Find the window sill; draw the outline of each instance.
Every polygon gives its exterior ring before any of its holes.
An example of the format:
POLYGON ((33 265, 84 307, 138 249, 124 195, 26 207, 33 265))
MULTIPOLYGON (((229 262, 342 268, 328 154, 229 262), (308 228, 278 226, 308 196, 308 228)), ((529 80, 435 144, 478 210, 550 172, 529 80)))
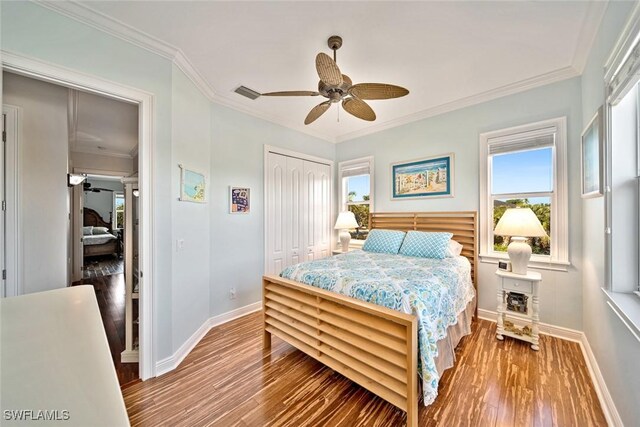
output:
MULTIPOLYGON (((532 257, 528 265, 530 269, 539 270, 547 270, 552 271, 567 272, 569 267, 571 266, 571 263, 566 261, 558 261, 542 260, 532 257)), ((502 261, 509 260, 509 257, 506 255, 484 254, 479 254, 480 261, 484 263, 494 264, 498 265, 498 261, 502 261)))
POLYGON ((629 330, 634 337, 640 342, 640 297, 632 293, 614 292, 601 287, 601 289, 608 299, 607 304, 612 311, 616 314, 621 321, 629 330))

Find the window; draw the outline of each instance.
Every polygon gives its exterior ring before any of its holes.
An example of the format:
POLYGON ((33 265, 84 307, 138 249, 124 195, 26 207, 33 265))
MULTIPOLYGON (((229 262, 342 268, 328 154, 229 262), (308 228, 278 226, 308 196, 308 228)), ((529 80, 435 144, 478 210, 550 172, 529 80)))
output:
POLYGON ((114 209, 115 213, 114 224, 114 228, 119 229, 124 228, 124 217, 125 201, 124 194, 114 193, 114 209))
POLYGON ((373 207, 373 157, 368 157, 339 163, 339 169, 341 188, 341 210, 348 210, 353 212, 360 227, 351 232, 352 242, 358 244, 358 241, 364 241, 368 235, 369 229, 369 214, 373 207))
POLYGON ((507 208, 518 207, 528 207, 536 214, 548 236, 529 240, 533 252, 532 265, 539 267, 550 264, 568 265, 568 251, 567 208, 566 189, 567 185, 566 170, 566 118, 560 118, 502 130, 480 134, 481 152, 480 172, 481 176, 481 256, 483 260, 490 261, 500 258, 507 258, 506 250, 509 243, 508 237, 494 235, 493 230, 507 208))
POLYGON ((608 181, 611 191, 608 201, 611 207, 608 217, 609 221, 611 245, 611 287, 614 291, 623 292, 631 292, 640 290, 639 284, 640 280, 639 268, 640 216, 640 187, 638 154, 639 150, 638 143, 638 98, 640 94, 640 90, 637 85, 614 104, 610 106, 611 122, 610 166, 615 165, 611 167, 608 181))

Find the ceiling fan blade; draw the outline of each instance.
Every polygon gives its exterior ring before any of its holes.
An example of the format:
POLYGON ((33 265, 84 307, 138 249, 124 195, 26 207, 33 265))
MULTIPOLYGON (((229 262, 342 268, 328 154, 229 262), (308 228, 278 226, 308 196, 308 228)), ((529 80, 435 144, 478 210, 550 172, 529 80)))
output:
POLYGON ((388 99, 401 97, 406 95, 410 92, 402 87, 389 84, 377 83, 358 83, 360 84, 353 85, 349 91, 350 94, 360 99, 372 100, 381 99, 388 99))
POLYGON ((345 111, 358 118, 368 121, 374 121, 376 117, 375 113, 368 104, 361 100, 356 98, 348 98, 342 101, 342 105, 345 111))
POLYGON ((328 85, 335 86, 340 86, 343 82, 343 78, 339 68, 333 59, 329 56, 324 53, 319 53, 316 57, 316 67, 318 75, 323 82, 328 85))
POLYGON ((350 86, 353 84, 352 81, 347 75, 343 74, 342 76, 343 80, 343 84, 350 86))
POLYGON ((310 91, 282 91, 278 92, 274 92, 266 93, 261 94, 261 96, 318 96, 320 92, 310 91))
POLYGON ((331 103, 331 101, 326 101, 314 107, 309 113, 305 119, 304 123, 307 125, 313 122, 317 119, 330 107, 331 103))

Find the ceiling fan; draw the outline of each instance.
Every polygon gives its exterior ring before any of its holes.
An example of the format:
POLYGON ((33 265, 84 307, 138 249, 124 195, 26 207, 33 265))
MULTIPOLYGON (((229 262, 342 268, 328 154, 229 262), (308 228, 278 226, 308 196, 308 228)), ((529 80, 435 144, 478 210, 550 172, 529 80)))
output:
POLYGON ((86 192, 92 192, 99 193, 102 191, 114 192, 114 190, 105 188, 96 187, 92 187, 91 183, 85 181, 83 184, 83 190, 86 192))
POLYGON ((316 69, 320 80, 318 84, 318 91, 286 91, 263 93, 262 96, 316 96, 320 95, 328 99, 313 108, 304 120, 305 125, 312 123, 328 110, 331 104, 341 102, 345 111, 358 118, 368 121, 374 121, 376 117, 375 111, 363 100, 375 100, 397 98, 407 95, 409 91, 402 87, 394 85, 381 83, 359 83, 354 85, 349 77, 341 73, 336 61, 336 52, 342 45, 342 38, 334 35, 328 39, 328 45, 333 51, 333 59, 325 53, 319 53, 316 57, 316 69))

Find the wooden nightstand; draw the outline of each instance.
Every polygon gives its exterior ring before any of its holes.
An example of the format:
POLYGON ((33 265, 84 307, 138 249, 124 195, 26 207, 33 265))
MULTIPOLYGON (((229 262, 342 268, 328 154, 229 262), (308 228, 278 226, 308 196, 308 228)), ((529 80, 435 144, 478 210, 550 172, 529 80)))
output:
POLYGON ((506 336, 530 342, 533 350, 539 350, 539 303, 538 290, 541 279, 541 273, 528 271, 526 275, 523 275, 497 270, 496 274, 499 278, 497 297, 497 327, 496 336, 498 340, 503 340, 506 336), (525 325, 520 327, 513 322, 525 325))

